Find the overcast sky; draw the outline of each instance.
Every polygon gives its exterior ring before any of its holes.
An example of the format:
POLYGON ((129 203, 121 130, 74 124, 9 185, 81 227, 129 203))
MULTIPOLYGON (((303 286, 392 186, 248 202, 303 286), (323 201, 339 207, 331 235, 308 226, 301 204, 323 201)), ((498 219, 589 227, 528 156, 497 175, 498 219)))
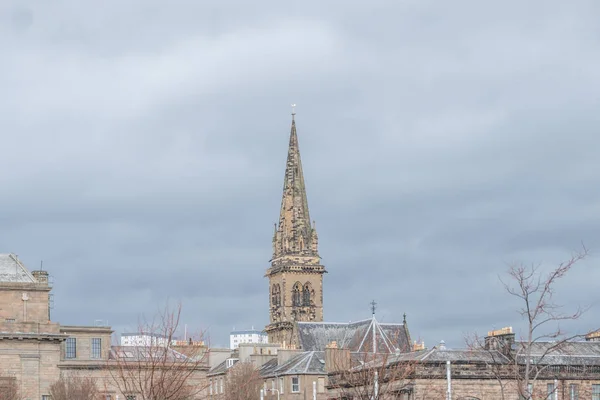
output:
POLYGON ((268 320, 268 284, 264 275, 270 258, 273 224, 278 218, 291 117, 290 103, 297 103, 297 124, 311 215, 317 222, 322 260, 329 272, 325 277, 325 319, 338 322, 370 318, 369 301, 377 300, 379 320, 400 322, 406 311, 411 334, 431 346, 443 339, 452 347, 462 346, 464 333, 521 325, 516 302, 505 294, 498 278, 511 262, 557 264, 584 242, 592 254, 559 285, 556 299, 567 306, 592 305, 583 319, 563 327, 581 332, 600 327, 599 281, 600 227, 600 5, 599 1, 335 0, 322 1, 160 0, 1 0, 0 5, 0 185, 0 252, 15 252, 30 269, 38 269, 41 259, 55 279, 53 319, 64 324, 93 324, 96 319, 106 320, 119 332, 136 328, 140 314, 152 315, 160 304, 182 300, 188 330, 208 329, 213 345, 227 345, 229 330, 264 327, 268 320))

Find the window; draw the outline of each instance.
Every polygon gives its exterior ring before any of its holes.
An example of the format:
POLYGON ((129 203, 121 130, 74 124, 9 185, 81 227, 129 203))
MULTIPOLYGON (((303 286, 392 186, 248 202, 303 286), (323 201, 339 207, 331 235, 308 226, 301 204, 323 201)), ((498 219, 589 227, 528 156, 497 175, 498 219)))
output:
POLYGON ((49 395, 42 395, 42 400, 51 400, 51 396, 49 395))
POLYGON ((293 289, 292 298, 292 305, 295 306, 300 306, 302 305, 301 301, 301 297, 302 285, 298 282, 294 285, 293 289))
POLYGON ((310 306, 311 304, 312 290, 310 283, 307 282, 304 286, 302 294, 303 298, 303 305, 306 306, 310 306))
POLYGON ((555 391, 555 387, 553 383, 548 383, 547 386, 547 399, 552 399, 554 396, 555 391))
POLYGON ((221 395, 223 392, 224 387, 223 383, 223 379, 222 376, 219 380, 220 390, 221 395))
POLYGON ((579 388, 578 384, 570 384, 569 387, 569 399, 572 400, 579 400, 579 388))
POLYGON ((65 358, 70 359, 72 359, 76 358, 76 338, 68 338, 66 339, 65 350, 65 358))
MULTIPOLYGON (((291 391, 292 393, 296 393, 300 392, 299 377, 292 377, 291 380, 292 384, 291 391)), ((598 400, 600 400, 599 398, 598 400)))
POLYGON ((136 400, 136 396, 134 395, 127 395, 126 397, 125 395, 125 400, 136 400))
POLYGON ((317 389, 318 393, 324 393, 325 391, 325 378, 323 377, 318 377, 317 385, 317 389))
POLYGON ((277 307, 278 306, 280 305, 281 301, 280 289, 280 285, 279 284, 275 284, 272 288, 272 305, 277 307))
POLYGON ((212 395, 213 393, 213 386, 212 379, 213 378, 209 379, 209 395, 212 395))
POLYGON ((600 384, 592 384, 592 400, 600 400, 600 384))
POLYGON ((97 359, 101 358, 101 338, 92 338, 91 341, 91 358, 97 359))
POLYGON ((284 378, 280 377, 279 380, 279 389, 280 393, 284 394, 284 378))
POLYGON ((218 394, 218 383, 217 378, 215 378, 214 383, 214 394, 218 394))
POLYGON ((275 379, 272 379, 271 384, 271 388, 273 391, 274 393, 274 389, 276 389, 275 383, 275 379))
POLYGON ((112 396, 110 395, 105 395, 105 400, 112 400, 112 396))

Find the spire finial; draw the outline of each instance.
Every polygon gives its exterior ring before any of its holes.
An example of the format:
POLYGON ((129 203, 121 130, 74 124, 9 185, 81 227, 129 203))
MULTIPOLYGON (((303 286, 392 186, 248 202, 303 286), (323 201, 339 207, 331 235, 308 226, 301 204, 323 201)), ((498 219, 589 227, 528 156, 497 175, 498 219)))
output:
POLYGON ((371 305, 372 315, 375 315, 375 312, 377 304, 375 301, 376 300, 371 300, 373 301, 369 304, 371 305))
POLYGON ((296 104, 291 104, 292 110, 292 118, 294 121, 295 114, 296 116, 295 110, 296 104))
POLYGON ((403 323, 406 324, 406 318, 407 314, 405 312, 403 315, 403 323))

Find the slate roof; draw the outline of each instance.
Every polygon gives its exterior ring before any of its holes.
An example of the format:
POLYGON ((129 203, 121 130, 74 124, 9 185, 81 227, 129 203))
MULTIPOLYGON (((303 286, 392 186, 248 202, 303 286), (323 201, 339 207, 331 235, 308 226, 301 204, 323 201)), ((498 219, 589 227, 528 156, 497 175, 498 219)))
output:
MULTIPOLYGON (((543 365, 600 365, 600 342, 576 341, 561 343, 561 344, 555 348, 556 342, 537 342, 532 344, 531 353, 531 359, 536 363, 540 363, 543 365)), ((524 356, 519 354, 518 358, 520 362, 524 362, 524 356)), ((516 344, 518 349, 519 343, 516 344)))
POLYGON ((336 340, 338 348, 347 348, 354 352, 373 352, 373 327, 375 327, 375 332, 377 352, 394 353, 398 348, 402 351, 409 351, 411 346, 408 332, 404 324, 394 323, 380 323, 374 318, 355 322, 344 323, 310 322, 297 322, 299 344, 304 351, 323 351, 329 343, 336 340))
POLYGON ((271 360, 263 365, 260 370, 260 374, 264 377, 307 374, 310 375, 325 375, 325 358, 323 351, 308 351, 295 355, 286 362, 279 366, 277 364, 277 359, 271 360))
POLYGON ((174 349, 158 346, 112 346, 109 359, 119 359, 127 362, 130 361, 145 361, 153 358, 155 359, 163 357, 166 350, 167 354, 167 360, 175 362, 178 361, 184 362, 190 358, 174 349))
POLYGON ((416 351, 408 353, 402 353, 391 356, 386 362, 387 365, 392 365, 403 362, 431 363, 437 364, 449 361, 456 364, 467 363, 505 364, 509 362, 508 358, 498 351, 494 350, 449 349, 445 348, 434 347, 430 349, 416 351))
POLYGON ((15 254, 0 254, 0 282, 30 283, 37 283, 37 281, 26 268, 17 257, 15 254))
POLYGON ((224 361, 214 367, 208 371, 207 376, 212 376, 222 374, 227 371, 227 360, 224 360, 224 361))
POLYGON ((273 358, 262 365, 259 370, 260 375, 264 377, 269 376, 273 376, 276 374, 272 373, 278 368, 278 362, 277 358, 273 358))

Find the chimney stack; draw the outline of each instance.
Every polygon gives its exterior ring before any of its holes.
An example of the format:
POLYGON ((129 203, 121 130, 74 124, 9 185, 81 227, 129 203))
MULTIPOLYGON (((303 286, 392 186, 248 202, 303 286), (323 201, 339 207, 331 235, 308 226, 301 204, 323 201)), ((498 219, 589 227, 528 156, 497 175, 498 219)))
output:
POLYGON ((486 350, 497 350, 501 352, 506 355, 510 355, 514 342, 515 344, 515 335, 513 332, 512 327, 504 327, 504 328, 497 330, 490 331, 484 340, 484 345, 486 350))

